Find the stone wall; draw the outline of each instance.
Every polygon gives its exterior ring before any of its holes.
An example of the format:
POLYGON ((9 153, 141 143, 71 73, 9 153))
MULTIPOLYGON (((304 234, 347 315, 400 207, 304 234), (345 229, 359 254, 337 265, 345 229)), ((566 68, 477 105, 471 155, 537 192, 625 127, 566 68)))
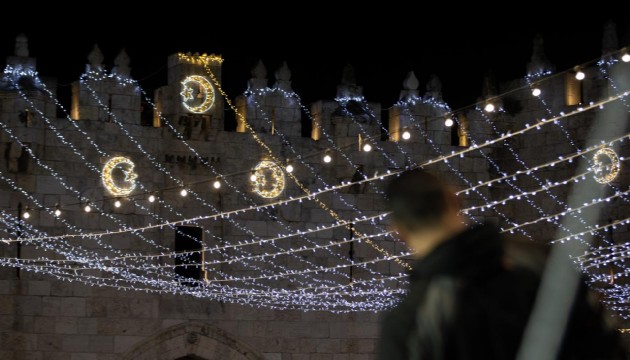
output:
MULTIPOLYGON (((64 203, 62 219, 35 210, 27 223, 51 235, 68 233, 64 220, 86 231, 114 230, 125 224, 136 226, 242 208, 265 202, 250 190, 249 170, 268 155, 240 122, 236 133, 223 131, 223 101, 210 114, 212 126, 188 126, 180 121, 185 114, 178 102, 178 85, 186 71, 201 75, 199 66, 183 66, 172 56, 169 60, 169 84, 158 91, 158 108, 165 109, 163 118, 157 117, 153 128, 139 125, 140 94, 109 79, 94 87, 97 97, 108 100, 106 107, 96 104, 85 84, 76 84, 74 118, 87 137, 68 124, 69 119, 57 118, 54 104, 41 90, 29 94, 42 113, 33 114, 27 125, 18 114, 31 107, 11 88, 0 92, 0 120, 68 185, 90 199, 102 199, 108 196, 97 173, 85 165, 86 161, 100 169, 107 156, 124 155, 133 159, 146 195, 115 209, 110 198, 94 204, 112 217, 82 211, 85 205, 49 172, 23 154, 20 147, 7 131, 0 132, 0 148, 6 161, 0 161, 0 172, 48 208, 64 203), (235 188, 211 189, 212 168, 222 174, 235 174, 229 179, 235 188), (183 181, 203 202, 179 196, 177 183, 166 172, 183 181), (50 127, 57 126, 65 139, 79 149, 85 160, 78 157, 50 127), (145 199, 151 192, 170 205, 177 215, 158 202, 150 203, 145 199), (185 142, 164 123, 169 121, 179 134, 188 132, 185 142), (102 152, 96 151, 91 142, 97 143, 102 152), (192 154, 186 143, 198 152, 192 154)), ((353 360, 374 359, 379 314, 371 312, 340 314, 323 311, 275 310, 167 294, 155 294, 88 285, 3 266, 0 271, 0 359, 68 359, 72 360, 177 359, 193 354, 204 359, 353 360)), ((367 176, 402 167, 406 161, 417 164, 464 148, 452 143, 451 130, 444 127, 438 102, 439 84, 433 79, 427 96, 404 113, 398 104, 390 110, 389 119, 381 119, 380 103, 359 108, 349 102, 362 95, 348 69, 339 90, 340 101, 319 101, 310 109, 315 122, 312 138, 301 137, 301 108, 296 98, 285 98, 278 90, 290 92, 290 73, 286 64, 276 72, 276 85, 267 89, 266 71, 257 66, 249 85, 256 102, 242 96, 236 101, 240 112, 277 157, 293 159, 300 153, 308 166, 294 161, 296 178, 309 189, 319 185, 318 177, 333 185, 356 179, 358 167, 367 176), (412 138, 406 141, 382 132, 378 124, 388 121, 390 129, 411 128, 412 138), (357 144, 358 140, 373 143, 374 151, 366 154, 357 144), (332 164, 322 164, 321 155, 328 150, 334 155, 332 164), (345 159, 335 147, 347 154, 345 159)), ((232 244, 251 238, 248 230, 265 239, 294 228, 304 230, 336 221, 314 202, 306 201, 267 211, 252 211, 233 218, 198 222, 207 232, 205 243, 215 246, 220 239, 232 244)), ((521 168, 503 143, 426 167, 460 189, 521 168)), ((480 144, 502 132, 513 130, 546 115, 542 104, 525 90, 516 93, 520 111, 490 115, 489 122, 476 110, 467 111, 465 132, 470 140, 480 144)), ((143 232, 156 246, 135 235, 104 237, 101 243, 93 239, 70 240, 73 245, 107 256, 115 251, 155 253, 157 245, 172 250, 176 232, 171 228, 143 232)), ((319 197, 345 220, 356 217, 356 207, 367 217, 384 211, 380 181, 374 185, 351 187, 319 197)), ((509 141, 526 164, 537 164, 571 152, 561 128, 546 126, 543 130, 509 141)), ((479 221, 522 222, 559 210, 559 205, 545 193, 531 199, 543 210, 519 201, 500 208, 505 218, 491 212, 475 211, 470 214, 479 221)), ((350 245, 342 245, 331 252, 321 251, 254 264, 276 272, 278 266, 299 270, 309 266, 333 266, 347 261, 350 245)), ((15 215, 29 203, 4 180, 0 184, 0 210, 15 215)), ((500 199, 514 192, 504 183, 473 193, 462 195, 464 206, 483 205, 483 198, 500 199)), ((236 262, 206 268, 211 277, 221 273, 239 276, 254 273, 253 266, 236 262)), ((573 117, 566 125, 572 139, 583 139, 586 125, 594 121, 590 112, 573 117)), ((543 90, 554 113, 563 107, 564 83, 559 80, 543 90)), ((317 244, 349 236, 349 229, 339 228, 318 233, 308 238, 317 244)), ((368 279, 371 273, 357 267, 340 275, 316 274, 319 279, 368 279)), ((26 244, 19 247, 20 258, 51 257, 52 251, 26 244)), ((555 236, 554 224, 541 224, 530 231, 535 240, 548 241, 555 236)), ((370 260, 380 254, 364 242, 354 247, 354 261, 370 260)), ((378 263, 368 269, 384 275, 399 274, 402 268, 392 261, 378 263)), ((563 179, 574 169, 568 166, 540 173, 543 178, 563 179)), ((7 258, 19 256, 16 244, 2 244, 0 255, 7 258)), ((516 185, 524 190, 537 187, 537 180, 520 176, 516 185)), ((417 83, 406 79, 402 99, 417 94, 417 83)), ((299 196, 303 191, 289 180, 282 197, 299 196)), ((383 241, 378 244, 390 253, 404 249, 399 242, 383 241)), ((292 249, 307 243, 297 237, 282 245, 292 249)), ((266 284, 279 288, 292 286, 285 280, 272 280, 266 284)), ((262 254, 270 249, 261 245, 248 248, 251 254, 262 254)), ((616 204, 606 216, 629 209, 626 204, 616 204)), ((601 93, 602 81, 592 81, 592 94, 601 93)), ((627 228, 611 235, 618 241, 626 238, 627 228)), ((369 233, 375 227, 364 223, 356 229, 369 233)), ((104 271, 84 272, 93 277, 107 276, 104 271)), ((566 187, 557 193, 558 198, 566 199, 566 187)), ((619 181, 626 184, 626 174, 619 181)))

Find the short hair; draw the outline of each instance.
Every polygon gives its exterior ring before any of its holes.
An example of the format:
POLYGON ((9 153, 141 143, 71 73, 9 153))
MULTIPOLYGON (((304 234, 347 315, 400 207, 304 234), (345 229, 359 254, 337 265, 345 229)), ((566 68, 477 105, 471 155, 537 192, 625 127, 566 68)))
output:
POLYGON ((389 183, 386 189, 387 202, 389 209, 392 213, 392 217, 395 223, 413 231, 431 227, 437 225, 437 221, 442 218, 449 208, 454 205, 453 200, 454 196, 443 182, 435 176, 419 168, 403 172, 389 183))

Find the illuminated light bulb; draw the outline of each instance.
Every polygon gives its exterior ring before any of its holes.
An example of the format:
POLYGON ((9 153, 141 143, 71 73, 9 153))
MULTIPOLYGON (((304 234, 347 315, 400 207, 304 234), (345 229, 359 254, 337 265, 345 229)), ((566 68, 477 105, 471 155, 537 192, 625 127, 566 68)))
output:
POLYGON ((541 90, 539 88, 536 88, 532 89, 532 95, 536 97, 540 96, 541 94, 541 90))
POLYGON ((253 182, 254 182, 258 179, 257 178, 256 174, 252 174, 250 177, 250 181, 253 182))
POLYGON ((120 200, 116 200, 114 203, 114 205, 116 208, 120 208, 122 205, 121 201, 120 200))
POLYGON ((286 166, 286 170, 288 173, 292 173, 294 171, 294 167, 290 164, 286 166))
POLYGON ((56 210, 55 208, 54 214, 56 217, 60 217, 62 212, 61 211, 58 207, 56 210))
POLYGON ((484 108, 485 111, 488 112, 494 112, 495 108, 495 107, 492 103, 488 103, 484 108))
POLYGON ((630 62, 630 54, 628 53, 624 53, 621 58, 622 61, 628 63, 626 62, 630 62))
POLYGON ((182 189, 180 192, 180 194, 182 197, 186 197, 188 195, 188 191, 186 189, 182 189))
POLYGON ((582 71, 577 71, 575 75, 575 78, 578 80, 583 80, 585 77, 585 73, 582 71))
POLYGON ((405 130, 402 134, 402 138, 405 140, 409 140, 411 137, 411 133, 407 130, 405 130))
POLYGON ((88 204, 84 207, 84 211, 87 213, 91 212, 92 209, 90 205, 88 204))
POLYGON ((31 216, 29 211, 28 208, 27 208, 22 215, 23 218, 25 219, 29 219, 30 217, 31 216))
MULTIPOLYGON (((445 126, 448 127, 452 127, 454 125, 454 121, 450 118, 447 118, 444 123, 445 126)), ((490 103, 489 105, 491 105, 490 103)))
POLYGON ((213 183, 213 187, 216 189, 220 189, 221 187, 221 182, 219 180, 215 180, 213 183))
POLYGON ((368 143, 366 143, 365 145, 364 143, 363 150, 365 152, 370 152, 372 150, 372 146, 368 143))
POLYGON ((152 203, 155 202, 156 198, 154 195, 150 195, 148 198, 148 201, 152 203))
POLYGON ((332 161, 332 157, 328 154, 327 154, 323 157, 323 161, 326 163, 330 163, 332 161))

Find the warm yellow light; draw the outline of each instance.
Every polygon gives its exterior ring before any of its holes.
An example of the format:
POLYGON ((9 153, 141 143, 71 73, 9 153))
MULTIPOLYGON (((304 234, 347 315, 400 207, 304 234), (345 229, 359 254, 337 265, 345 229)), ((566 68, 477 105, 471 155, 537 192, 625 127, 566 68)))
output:
POLYGON ((332 161, 332 157, 328 154, 327 154, 323 157, 323 161, 326 163, 330 163, 332 161))
POLYGON ((252 174, 250 177, 250 181, 252 182, 256 182, 257 181, 257 177, 256 174, 252 174))
POLYGON ((630 62, 630 54, 628 53, 624 53, 626 54, 623 54, 621 58, 623 62, 630 62))
POLYGON ((224 61, 222 57, 217 55, 209 55, 205 54, 201 55, 189 55, 182 53, 178 53, 177 56, 180 61, 187 62, 191 64, 200 65, 208 65, 213 62, 221 64, 224 61))
POLYGON ((189 111, 195 113, 204 113, 209 110, 213 106, 215 99, 215 93, 214 88, 211 83, 206 77, 198 75, 192 75, 187 77, 181 82, 182 88, 180 94, 182 98, 182 105, 189 111))
POLYGON ((411 138, 411 134, 408 130, 404 130, 406 131, 403 131, 402 135, 402 139, 407 140, 409 140, 411 138))
POLYGON ((444 123, 445 126, 448 127, 452 127, 454 125, 454 121, 450 118, 447 118, 444 123))
POLYGON ((155 202, 156 198, 154 195, 150 195, 148 198, 148 201, 152 203, 155 202))
POLYGON ((491 103, 489 103, 485 105, 484 110, 487 112, 494 112, 495 110, 495 106, 491 103))
POLYGON ((54 212, 54 214, 56 217, 60 217, 62 213, 60 209, 57 208, 54 212))
POLYGON ((29 219, 31 215, 30 214, 29 210, 27 208, 23 213, 22 215, 24 219, 29 219))
POLYGON ((608 147, 604 147, 595 152, 593 159, 593 165, 592 170, 594 174, 594 178, 598 183, 603 184, 609 183, 616 178, 620 171, 620 162, 619 158, 614 150, 608 147))
POLYGON ((220 189, 221 187, 221 182, 219 180, 215 180, 213 183, 213 187, 216 189, 220 189))
POLYGON ((577 80, 581 80, 585 79, 585 73, 582 71, 577 71, 575 77, 577 80))
POLYGON ((84 211, 87 213, 91 212, 92 209, 90 205, 88 204, 84 207, 84 211))
POLYGON ((121 201, 120 200, 116 200, 114 203, 114 205, 116 208, 120 208, 122 205, 121 201))
POLYGON ((130 194, 136 187, 136 180, 138 176, 134 171, 135 164, 129 159, 125 157, 114 157, 107 161, 102 170, 102 182, 104 186, 112 195, 119 196, 125 196, 130 194), (121 180, 119 175, 115 180, 114 175, 114 171, 120 171, 124 175, 121 180))
POLYGON ((188 191, 186 189, 182 189, 180 192, 180 194, 182 197, 186 197, 188 195, 188 191))
POLYGON ((289 173, 292 173, 294 171, 294 167, 290 164, 289 163, 286 167, 286 171, 289 173))
POLYGON ((532 89, 532 95, 536 97, 540 96, 541 94, 541 90, 539 88, 536 88, 532 89))
POLYGON ((369 152, 373 149, 372 148, 371 144, 367 143, 363 145, 363 151, 365 152, 369 152))
POLYGON ((281 194, 285 187, 285 176, 283 171, 274 161, 264 160, 259 162, 254 169, 254 173, 251 177, 255 177, 253 189, 259 196, 266 198, 275 198, 281 194))

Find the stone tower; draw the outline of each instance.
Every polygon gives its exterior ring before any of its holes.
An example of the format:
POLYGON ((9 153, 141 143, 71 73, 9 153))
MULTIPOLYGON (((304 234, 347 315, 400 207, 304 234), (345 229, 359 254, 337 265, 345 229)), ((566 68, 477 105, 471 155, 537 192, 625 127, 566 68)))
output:
POLYGON ((158 89, 155 94, 156 108, 154 115, 154 126, 174 126, 186 139, 201 140, 208 140, 211 134, 223 129, 223 97, 215 85, 221 83, 221 67, 223 59, 217 55, 178 53, 168 57, 168 84, 158 89))

